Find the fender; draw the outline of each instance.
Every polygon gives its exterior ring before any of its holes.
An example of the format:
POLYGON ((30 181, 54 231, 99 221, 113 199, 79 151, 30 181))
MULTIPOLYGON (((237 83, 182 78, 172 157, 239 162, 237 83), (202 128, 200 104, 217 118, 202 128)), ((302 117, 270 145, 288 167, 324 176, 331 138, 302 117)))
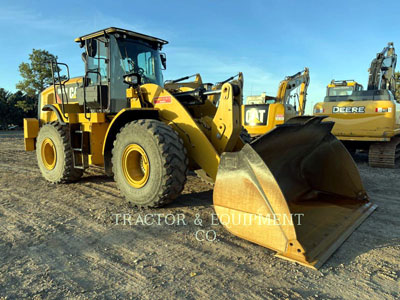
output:
MULTIPOLYGON (((58 122, 62 125, 66 125, 66 124, 61 116, 60 112, 59 111, 55 106, 51 104, 48 104, 42 107, 42 111, 53 111, 57 117, 58 122)), ((40 120, 40 116, 39 114, 39 118, 40 120)))
POLYGON ((136 109, 130 108, 126 108, 117 113, 112 120, 107 130, 104 140, 103 146, 102 153, 104 157, 104 168, 107 175, 112 175, 111 154, 113 143, 117 135, 120 130, 126 123, 139 119, 159 119, 159 113, 157 109, 149 108, 140 108, 136 109))

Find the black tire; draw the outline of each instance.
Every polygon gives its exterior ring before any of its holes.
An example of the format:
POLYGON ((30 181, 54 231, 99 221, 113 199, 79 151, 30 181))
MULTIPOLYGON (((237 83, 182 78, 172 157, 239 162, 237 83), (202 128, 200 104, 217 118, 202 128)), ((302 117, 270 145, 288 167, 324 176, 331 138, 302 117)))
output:
POLYGON ((128 201, 138 207, 160 207, 170 202, 181 194, 186 181, 188 166, 188 161, 185 148, 182 141, 178 135, 172 128, 157 120, 147 119, 140 119, 126 124, 117 135, 114 144, 112 152, 112 162, 114 177, 118 187, 128 201), (131 145, 137 145, 141 147, 147 157, 149 168, 148 180, 140 187, 135 187, 131 184, 124 173, 123 166, 123 159, 125 151, 131 145))
POLYGON ((73 165, 73 152, 70 141, 69 127, 60 125, 58 122, 54 122, 44 125, 40 130, 36 142, 36 152, 38 165, 44 178, 51 183, 64 183, 76 181, 82 176, 84 170, 75 169, 73 165), (56 153, 55 164, 52 170, 48 168, 42 158, 42 147, 46 139, 50 139, 52 142, 56 153))
POLYGON ((240 132, 240 137, 244 143, 250 143, 252 141, 252 137, 251 136, 245 128, 243 126, 241 133, 240 132))

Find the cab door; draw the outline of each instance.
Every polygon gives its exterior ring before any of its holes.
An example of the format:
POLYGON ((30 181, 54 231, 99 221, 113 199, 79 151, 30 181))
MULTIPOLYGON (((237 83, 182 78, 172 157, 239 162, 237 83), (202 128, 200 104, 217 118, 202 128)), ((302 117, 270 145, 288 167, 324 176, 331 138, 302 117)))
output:
POLYGON ((86 108, 93 110, 107 110, 109 106, 109 71, 108 46, 107 39, 104 37, 90 39, 85 41, 85 53, 82 54, 82 57, 85 62, 85 77, 83 83, 83 87, 78 91, 79 98, 78 96, 79 103, 86 106, 86 108))

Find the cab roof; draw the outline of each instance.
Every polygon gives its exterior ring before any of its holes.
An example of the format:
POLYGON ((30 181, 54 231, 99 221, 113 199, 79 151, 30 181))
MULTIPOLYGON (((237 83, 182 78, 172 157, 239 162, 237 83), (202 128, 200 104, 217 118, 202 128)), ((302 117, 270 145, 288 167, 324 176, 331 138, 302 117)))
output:
POLYGON ((153 43, 157 43, 161 45, 165 45, 169 42, 155 37, 139 33, 136 32, 123 29, 114 27, 110 27, 105 29, 101 30, 79 37, 75 39, 75 42, 81 42, 85 40, 97 37, 103 36, 106 34, 110 34, 117 33, 124 34, 131 37, 136 38, 137 38, 148 41, 153 43))
POLYGON ((351 86, 360 85, 359 83, 354 80, 332 80, 330 84, 328 84, 328 87, 345 86, 351 86))

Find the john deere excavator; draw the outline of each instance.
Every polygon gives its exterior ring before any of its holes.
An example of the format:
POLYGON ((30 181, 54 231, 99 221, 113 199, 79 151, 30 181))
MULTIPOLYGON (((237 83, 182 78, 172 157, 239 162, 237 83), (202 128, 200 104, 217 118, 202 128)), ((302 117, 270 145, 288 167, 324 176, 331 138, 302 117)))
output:
POLYGON ((278 125, 283 123, 294 117, 304 115, 306 100, 307 90, 310 78, 308 68, 305 68, 303 71, 287 77, 282 81, 280 83, 276 97, 268 96, 264 94, 260 96, 247 96, 246 103, 242 108, 242 118, 244 127, 251 136, 254 137, 264 134, 274 128, 278 125), (295 89, 299 89, 297 93, 291 94, 295 89))
POLYGON ((395 70, 397 59, 393 43, 389 43, 372 61, 369 70, 368 88, 364 91, 362 86, 353 80, 333 81, 327 88, 327 94, 323 102, 314 105, 314 116, 329 116, 326 120, 335 122, 332 132, 337 138, 343 142, 350 151, 362 150, 368 152, 369 165, 373 167, 393 168, 396 164, 396 159, 400 157, 400 105, 400 99, 395 99, 395 70))
POLYGON ((171 93, 163 87, 162 69, 166 67, 166 56, 159 52, 167 42, 161 39, 127 30, 112 27, 80 37, 75 40, 84 50, 85 76, 62 81, 59 70, 68 66, 52 61, 54 84, 41 93, 38 118, 23 119, 26 151, 36 151, 38 165, 44 178, 52 183, 64 183, 78 180, 89 166, 101 166, 114 178, 123 196, 137 207, 159 207, 178 197, 184 186, 188 169, 201 169, 215 181, 213 200, 215 210, 222 224, 235 235, 276 251, 280 256, 314 268, 319 267, 375 208, 368 198, 353 160, 344 147, 330 132, 333 126, 333 122, 321 122, 323 117, 296 117, 250 144, 244 144, 239 137, 242 126, 240 108, 242 99, 243 77, 222 84, 220 88, 208 90, 201 86, 190 91, 171 93), (301 217, 299 222, 292 220, 293 213, 301 217), (210 99, 218 95, 218 106, 210 99))

